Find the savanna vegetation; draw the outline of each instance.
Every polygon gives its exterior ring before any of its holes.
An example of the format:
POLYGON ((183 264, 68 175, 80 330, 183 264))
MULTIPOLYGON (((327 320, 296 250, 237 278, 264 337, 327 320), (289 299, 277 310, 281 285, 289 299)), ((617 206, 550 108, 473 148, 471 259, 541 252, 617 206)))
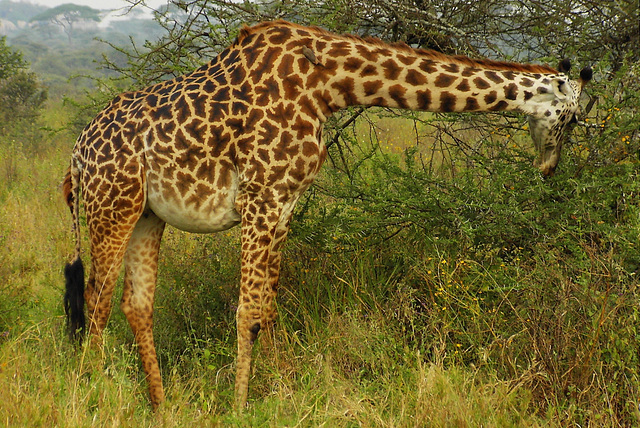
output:
POLYGON ((74 103, 64 102, 60 89, 50 96, 19 51, 0 43, 0 296, 0 420, 8 426, 398 426, 636 426, 640 424, 640 130, 640 62, 637 2, 496 0, 435 2, 414 0, 244 2, 185 0, 155 16, 165 35, 142 45, 118 45, 102 64, 110 74, 88 86, 84 96, 68 82, 74 103), (584 96, 582 114, 554 177, 544 180, 532 165, 533 153, 525 119, 519 115, 417 114, 391 110, 355 108, 337 115, 327 125, 325 138, 330 154, 322 174, 297 207, 283 261, 279 300, 279 317, 273 347, 256 346, 249 407, 242 416, 232 413, 235 346, 235 309, 239 276, 239 230, 212 235, 191 235, 168 227, 162 246, 155 315, 155 334, 168 400, 156 415, 150 411, 144 377, 126 320, 115 305, 101 352, 90 347, 74 348, 65 336, 62 269, 73 251, 70 216, 58 190, 73 142, 82 125, 115 93, 183 73, 206 61, 231 41, 241 24, 280 18, 456 54, 552 63, 569 56, 577 68, 591 64, 595 75, 584 96))

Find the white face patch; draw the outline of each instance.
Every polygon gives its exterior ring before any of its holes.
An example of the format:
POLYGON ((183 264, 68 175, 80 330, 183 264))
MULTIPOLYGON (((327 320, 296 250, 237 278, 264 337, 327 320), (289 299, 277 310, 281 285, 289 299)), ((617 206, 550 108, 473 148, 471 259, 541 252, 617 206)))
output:
POLYGON ((537 157, 533 164, 546 176, 553 175, 559 161, 562 146, 568 135, 579 107, 578 103, 581 92, 581 86, 578 82, 569 80, 563 75, 558 75, 545 82, 541 81, 534 96, 520 109, 529 115, 529 124, 531 136, 537 151, 537 157))

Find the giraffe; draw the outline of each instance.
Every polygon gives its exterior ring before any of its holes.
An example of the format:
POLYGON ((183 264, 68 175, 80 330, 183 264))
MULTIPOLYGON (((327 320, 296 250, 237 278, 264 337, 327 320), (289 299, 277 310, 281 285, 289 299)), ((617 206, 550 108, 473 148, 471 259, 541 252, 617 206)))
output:
POLYGON ((404 44, 387 44, 377 39, 333 34, 322 29, 276 20, 241 29, 235 42, 213 60, 189 74, 118 96, 83 129, 75 144, 63 184, 63 193, 71 212, 75 233, 75 256, 65 269, 66 283, 65 305, 70 335, 78 339, 85 328, 98 345, 110 313, 116 280, 124 262, 124 287, 120 305, 134 333, 154 410, 165 400, 152 332, 153 304, 157 276, 159 248, 166 223, 188 232, 213 233, 241 224, 241 281, 236 315, 237 347, 235 406, 242 409, 247 399, 252 347, 260 331, 270 331, 276 316, 274 306, 280 269, 281 251, 296 202, 313 181, 327 155, 322 138, 322 125, 330 115, 348 106, 357 105, 443 112, 519 111, 529 116, 531 136, 537 149, 536 165, 545 176, 552 175, 559 161, 561 147, 574 122, 582 89, 591 78, 591 69, 582 69, 579 80, 568 80, 569 62, 563 61, 557 71, 551 67, 471 59, 411 48, 404 44), (90 245, 91 268, 85 289, 80 243, 79 217, 80 191, 84 202, 90 245), (86 301, 89 322, 85 327, 84 306, 86 301))

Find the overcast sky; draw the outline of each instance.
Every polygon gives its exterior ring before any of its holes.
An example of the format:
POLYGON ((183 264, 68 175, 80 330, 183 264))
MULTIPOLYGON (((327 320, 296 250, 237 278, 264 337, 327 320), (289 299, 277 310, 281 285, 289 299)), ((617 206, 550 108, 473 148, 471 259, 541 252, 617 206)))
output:
MULTIPOLYGON (((93 8, 102 10, 109 9, 119 9, 127 6, 130 4, 125 0, 26 0, 27 3, 33 3, 52 7, 67 3, 71 3, 93 7, 93 8)), ((145 0, 146 4, 154 8, 159 6, 168 2, 168 0, 145 0)))

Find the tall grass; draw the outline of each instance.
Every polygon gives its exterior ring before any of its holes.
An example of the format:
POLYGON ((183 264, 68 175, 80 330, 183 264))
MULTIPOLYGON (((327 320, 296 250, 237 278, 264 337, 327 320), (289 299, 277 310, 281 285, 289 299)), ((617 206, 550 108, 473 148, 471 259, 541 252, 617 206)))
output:
POLYGON ((129 329, 116 304, 101 352, 88 346, 77 350, 65 338, 62 305, 62 268, 73 248, 68 211, 59 194, 59 184, 67 164, 73 137, 63 132, 46 136, 38 151, 12 142, 0 145, 2 185, 0 189, 1 266, 3 276, 0 348, 0 420, 8 426, 105 426, 255 425, 410 426, 487 423, 497 426, 539 423, 529 408, 531 393, 500 380, 494 375, 463 367, 444 368, 442 361, 431 361, 405 344, 404 332, 389 322, 378 293, 398 292, 398 311, 407 303, 395 283, 370 267, 380 262, 363 247, 357 258, 353 252, 315 252, 304 243, 292 242, 285 261, 280 321, 272 350, 257 346, 255 370, 251 385, 251 403, 245 415, 237 416, 231 412, 235 350, 234 312, 237 293, 239 255, 237 231, 212 236, 192 235, 169 229, 162 249, 161 272, 156 309, 156 335, 168 400, 159 414, 151 414, 147 401, 146 386, 129 329))

